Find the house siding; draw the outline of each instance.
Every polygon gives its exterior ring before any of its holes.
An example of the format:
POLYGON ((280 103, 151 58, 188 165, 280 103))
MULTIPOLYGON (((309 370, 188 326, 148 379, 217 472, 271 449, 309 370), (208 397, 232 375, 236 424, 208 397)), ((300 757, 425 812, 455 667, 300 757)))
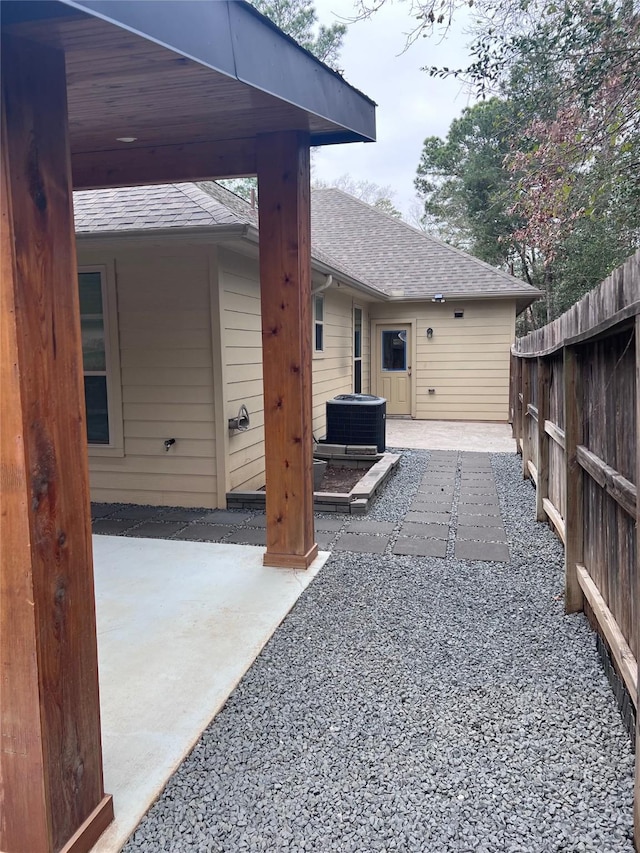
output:
POLYGON ((111 263, 115 267, 120 355, 124 456, 97 456, 88 451, 92 500, 192 507, 213 507, 216 503, 215 444, 208 257, 206 250, 196 247, 157 247, 88 249, 79 244, 78 266, 111 263), (167 452, 163 442, 169 438, 176 438, 176 444, 167 452))
POLYGON ((353 301, 349 295, 331 289, 324 292, 324 336, 325 348, 323 353, 314 353, 312 368, 313 396, 313 432, 317 439, 324 438, 326 431, 326 402, 339 394, 353 392, 353 301))
MULTIPOLYGON (((515 300, 485 300, 481 301, 433 303, 403 303, 371 306, 372 336, 378 323, 411 318, 414 322, 416 362, 413 366, 414 413, 418 419, 506 421, 508 416, 509 355, 515 332, 515 300), (462 319, 454 319, 454 311, 465 311, 462 319), (434 328, 433 337, 428 339, 426 333, 429 327, 434 328), (429 395, 429 388, 436 390, 429 395)), ((376 372, 374 368, 372 380, 374 389, 376 372)))
POLYGON ((229 251, 219 251, 219 284, 222 289, 222 314, 224 330, 225 385, 227 418, 235 417, 241 405, 246 405, 250 416, 250 428, 244 432, 237 432, 229 434, 227 478, 228 489, 257 489, 264 485, 264 419, 261 314, 258 261, 229 251))

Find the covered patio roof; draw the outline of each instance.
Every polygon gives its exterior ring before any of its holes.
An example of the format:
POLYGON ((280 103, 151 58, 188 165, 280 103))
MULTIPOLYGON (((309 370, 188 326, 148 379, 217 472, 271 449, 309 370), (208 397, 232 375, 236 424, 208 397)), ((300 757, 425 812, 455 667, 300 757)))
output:
POLYGON ((292 129, 308 132, 311 146, 375 139, 375 105, 370 99, 345 83, 342 77, 298 45, 249 4, 242 2, 187 0, 66 0, 23 3, 19 0, 3 0, 3 31, 65 52, 70 143, 74 187, 118 186, 211 177, 252 175, 256 173, 256 135, 292 129))
POLYGON ((260 194, 260 259, 267 498, 267 565, 307 569, 318 554, 313 525, 311 404, 309 146, 374 139, 374 103, 292 41, 246 3, 205 0, 49 0, 30 2, 2 1, 2 84, 0 308, 0 395, 2 502, 0 517, 0 692, 2 808, 0 812, 0 849, 8 853, 85 853, 113 819, 113 803, 103 784, 82 351, 72 199, 72 189, 159 183, 257 174, 260 194))

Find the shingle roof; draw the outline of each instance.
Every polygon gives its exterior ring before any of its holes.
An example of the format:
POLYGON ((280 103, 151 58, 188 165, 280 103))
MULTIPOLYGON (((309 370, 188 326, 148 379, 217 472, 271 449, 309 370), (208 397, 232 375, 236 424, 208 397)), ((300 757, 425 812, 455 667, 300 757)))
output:
POLYGON ((524 282, 485 263, 335 188, 314 189, 312 197, 312 240, 315 247, 330 247, 334 259, 358 271, 361 278, 394 298, 432 298, 437 292, 447 296, 488 296, 515 295, 524 298, 527 304, 541 293, 524 282))
MULTIPOLYGON (((535 288, 380 211, 337 189, 313 189, 312 196, 312 255, 315 260, 384 296, 401 299, 431 299, 436 292, 448 297, 485 297, 516 296, 519 311, 541 294, 535 288)), ((233 225, 258 227, 258 212, 246 201, 214 181, 111 189, 78 191, 74 193, 75 231, 79 234, 89 234, 233 225)))
MULTIPOLYGON (((74 209, 76 233, 80 234, 192 227, 251 223, 249 215, 240 216, 229 202, 223 203, 191 182, 176 184, 96 190, 74 191, 74 209)), ((219 191, 233 198, 237 198, 220 186, 219 191)), ((249 212, 252 208, 245 204, 249 212)))

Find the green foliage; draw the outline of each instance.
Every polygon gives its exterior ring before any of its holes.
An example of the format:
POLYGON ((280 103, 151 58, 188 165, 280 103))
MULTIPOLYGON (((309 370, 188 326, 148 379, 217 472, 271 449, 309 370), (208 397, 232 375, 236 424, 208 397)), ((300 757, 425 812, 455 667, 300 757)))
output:
POLYGON ((509 104, 497 97, 465 109, 461 117, 453 121, 445 140, 434 137, 426 138, 414 185, 424 201, 425 218, 442 238, 494 265, 504 265, 513 261, 512 249, 503 238, 513 233, 519 222, 507 212, 511 201, 512 177, 504 167, 504 160, 511 149, 512 140, 519 135, 518 120, 509 104))
POLYGON ((427 139, 415 182, 425 201, 425 215, 433 219, 448 238, 492 263, 510 263, 518 274, 545 292, 545 301, 537 305, 530 319, 539 324, 554 318, 619 265, 640 244, 640 14, 637 0, 565 0, 561 4, 536 7, 534 2, 521 2, 522 18, 511 16, 505 6, 500 26, 480 24, 472 47, 473 61, 466 70, 431 69, 432 75, 462 77, 484 96, 493 90, 501 95, 468 110, 452 125, 446 140, 427 139), (506 120, 494 122, 494 112, 506 120))
POLYGON ((337 21, 329 26, 319 24, 314 4, 308 0, 251 0, 252 4, 263 14, 271 20, 282 30, 319 59, 335 70, 347 26, 337 21))

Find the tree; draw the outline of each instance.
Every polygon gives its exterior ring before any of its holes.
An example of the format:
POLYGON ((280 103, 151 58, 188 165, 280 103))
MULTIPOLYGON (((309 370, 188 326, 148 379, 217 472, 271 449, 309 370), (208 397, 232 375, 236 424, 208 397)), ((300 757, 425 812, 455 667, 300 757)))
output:
POLYGON ((334 187, 396 218, 403 218, 393 203, 394 192, 389 185, 381 186, 372 181, 364 180, 356 180, 346 173, 331 182, 316 179, 312 181, 312 187, 320 188, 334 187))
POLYGON ((494 98, 465 109, 459 119, 454 120, 445 140, 432 136, 425 140, 415 182, 416 189, 424 204, 425 224, 447 242, 469 251, 489 263, 506 266, 513 261, 512 251, 505 238, 514 232, 519 223, 507 210, 512 201, 511 188, 514 179, 504 167, 504 159, 510 152, 512 138, 518 134, 518 122, 510 103, 494 98))
POLYGON ((542 6, 534 17, 532 3, 522 6, 529 14, 517 20, 505 13, 500 28, 479 25, 472 51, 474 59, 467 69, 429 69, 433 75, 461 77, 483 95, 495 90, 509 113, 511 132, 506 136, 489 124, 486 139, 463 133, 461 145, 453 145, 462 128, 452 126, 447 141, 426 140, 416 182, 425 195, 425 214, 434 218, 449 240, 460 243, 488 261, 499 263, 503 250, 519 274, 546 292, 545 304, 536 308, 537 321, 545 322, 555 317, 620 264, 640 242, 640 31, 640 17, 637 0, 565 0, 559 5, 542 6), (498 244, 492 260, 490 246, 498 244), (487 178, 485 194, 481 182, 487 178))
POLYGON ((347 27, 343 23, 335 22, 329 26, 319 24, 315 8, 311 0, 251 0, 252 4, 282 30, 293 38, 302 46, 323 62, 335 69, 347 27))

